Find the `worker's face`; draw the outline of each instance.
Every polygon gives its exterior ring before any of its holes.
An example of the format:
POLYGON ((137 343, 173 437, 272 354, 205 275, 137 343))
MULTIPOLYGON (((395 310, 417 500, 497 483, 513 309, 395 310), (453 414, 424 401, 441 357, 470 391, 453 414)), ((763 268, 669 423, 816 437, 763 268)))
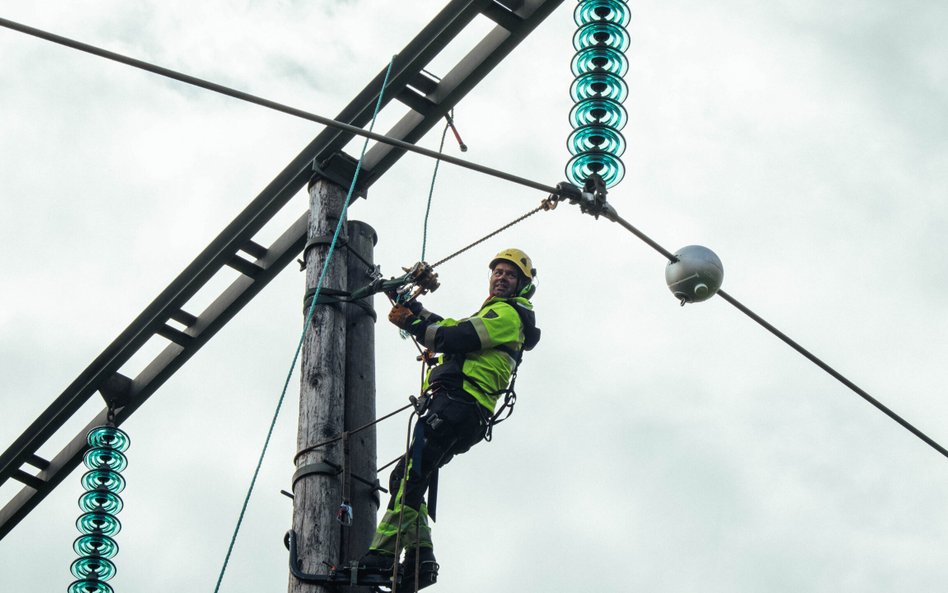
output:
POLYGON ((508 298, 514 296, 518 287, 520 278, 520 272, 515 266, 507 262, 502 261, 497 263, 491 272, 489 281, 490 295, 493 297, 508 298))

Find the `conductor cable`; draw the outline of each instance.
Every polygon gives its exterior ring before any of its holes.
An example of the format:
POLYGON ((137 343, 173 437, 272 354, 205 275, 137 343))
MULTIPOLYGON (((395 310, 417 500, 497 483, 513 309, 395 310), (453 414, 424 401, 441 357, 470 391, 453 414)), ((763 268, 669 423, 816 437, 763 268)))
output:
POLYGON ((718 289, 717 294, 733 306, 783 341, 826 372, 923 441, 944 456, 948 458, 948 451, 943 447, 896 413, 866 392, 829 365, 804 348, 723 290, 718 289))
MULTIPOLYGON (((716 294, 798 352, 841 383, 948 459, 948 451, 942 446, 913 425, 859 387, 831 366, 826 363, 723 290, 719 289, 716 294)), ((617 214, 613 208, 606 217, 612 221, 618 223, 664 256, 671 262, 679 261, 676 256, 617 214)))
POLYGON ((501 179, 552 194, 558 194, 558 189, 535 181, 458 158, 367 130, 228 87, 87 44, 12 21, 0 17, 0 26, 42 39, 182 82, 317 123, 382 143, 501 179))

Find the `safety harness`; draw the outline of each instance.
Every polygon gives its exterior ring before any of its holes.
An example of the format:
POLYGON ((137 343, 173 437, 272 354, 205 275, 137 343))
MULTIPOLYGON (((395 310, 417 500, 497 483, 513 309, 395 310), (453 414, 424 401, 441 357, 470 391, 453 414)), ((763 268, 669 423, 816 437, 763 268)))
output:
MULTIPOLYGON (((517 397, 515 390, 515 384, 519 367, 522 362, 524 351, 533 349, 539 342, 541 330, 537 328, 533 311, 514 299, 505 299, 504 302, 508 303, 517 313, 520 318, 524 334, 524 340, 522 348, 514 348, 504 345, 494 347, 498 350, 508 355, 515 363, 507 386, 498 390, 490 391, 480 384, 477 379, 463 372, 465 354, 458 353, 440 357, 425 356, 421 357, 429 364, 439 364, 433 361, 441 359, 440 364, 453 364, 457 366, 457 372, 461 379, 471 385, 481 393, 489 397, 498 397, 503 396, 503 401, 498 409, 493 413, 488 412, 479 402, 476 407, 485 428, 484 440, 490 442, 492 438, 493 427, 507 419, 513 412, 517 397)), ((426 392, 420 400, 427 400, 431 392, 426 392)))

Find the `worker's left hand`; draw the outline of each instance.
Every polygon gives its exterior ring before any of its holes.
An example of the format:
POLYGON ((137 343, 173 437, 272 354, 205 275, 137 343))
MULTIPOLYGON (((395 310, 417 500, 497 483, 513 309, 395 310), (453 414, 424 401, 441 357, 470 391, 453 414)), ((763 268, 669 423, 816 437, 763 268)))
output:
POLYGON ((396 304, 391 310, 388 317, 390 322, 400 328, 406 330, 410 330, 411 326, 419 318, 407 307, 396 304))

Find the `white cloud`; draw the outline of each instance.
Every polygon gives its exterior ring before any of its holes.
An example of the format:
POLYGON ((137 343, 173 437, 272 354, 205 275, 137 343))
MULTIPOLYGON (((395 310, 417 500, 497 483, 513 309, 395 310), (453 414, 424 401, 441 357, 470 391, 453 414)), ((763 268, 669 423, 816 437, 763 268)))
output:
MULTIPOLYGON (((486 260, 501 246, 523 245, 541 270, 537 307, 544 340, 523 364, 518 410, 490 444, 480 445, 443 471, 440 521, 435 525, 442 587, 457 591, 545 589, 857 592, 940 591, 944 582, 946 459, 720 299, 681 309, 663 284, 664 259, 618 226, 561 204, 438 268, 443 287, 425 299, 430 308, 456 317, 472 312, 483 294, 486 260)), ((939 3, 732 3, 632 3, 626 179, 609 194, 620 215, 671 250, 696 242, 713 248, 724 260, 726 290, 944 445, 945 321, 944 193, 946 164, 943 8, 939 3)), ((321 127, 0 29, 0 229, 6 254, 0 327, 1 437, 10 443, 196 254, 316 135, 321 127)), ((125 427, 133 437, 115 589, 213 588, 298 337, 304 277, 291 266, 137 412, 125 427)), ((329 116, 338 112, 433 15, 434 5, 361 0, 343 3, 70 3, 53 11, 41 3, 2 2, 2 16, 329 116)), ((456 122, 471 151, 461 156, 449 134, 445 151, 552 185, 563 179, 573 23, 566 3, 457 107, 456 122)), ((294 377, 221 591, 283 587, 287 578, 282 536, 290 522, 289 488, 298 412, 294 377)), ((442 164, 434 194, 426 257, 435 261, 537 206, 543 194, 442 164)), ((1 552, 8 588, 66 587, 80 486, 77 471, 8 536, 1 552)), ((408 154, 353 207, 350 216, 370 223, 380 234, 375 257, 389 276, 419 257, 432 161, 408 154)), ((381 321, 377 333, 379 413, 395 410, 418 384, 414 348, 381 321)), ((389 461, 404 447, 405 417, 379 427, 379 460, 389 461)), ((308 206, 300 194, 268 233, 277 234, 308 206)), ((8 482, 0 490, 4 503, 20 486, 8 482)), ((421 144, 437 147, 439 126, 421 144)))

